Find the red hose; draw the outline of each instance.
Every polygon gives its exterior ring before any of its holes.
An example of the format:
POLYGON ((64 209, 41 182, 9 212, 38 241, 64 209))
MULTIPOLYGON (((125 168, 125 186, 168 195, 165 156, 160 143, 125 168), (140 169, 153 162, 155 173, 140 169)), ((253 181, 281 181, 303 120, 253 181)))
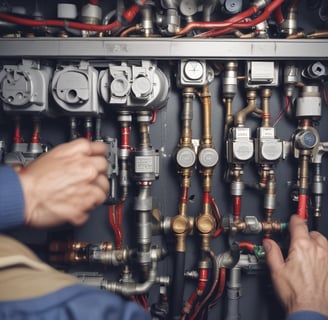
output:
POLYGON ((115 236, 115 238, 116 248, 121 248, 122 246, 123 235, 122 228, 122 205, 121 203, 116 206, 114 205, 110 205, 109 208, 109 221, 115 236))
POLYGON ((282 12, 282 7, 280 6, 275 10, 274 14, 275 18, 275 21, 280 25, 282 25, 284 23, 285 19, 282 12))
POLYGON ((246 241, 241 241, 240 243, 239 241, 239 246, 241 250, 247 251, 251 253, 254 253, 254 249, 255 245, 253 243, 246 241))

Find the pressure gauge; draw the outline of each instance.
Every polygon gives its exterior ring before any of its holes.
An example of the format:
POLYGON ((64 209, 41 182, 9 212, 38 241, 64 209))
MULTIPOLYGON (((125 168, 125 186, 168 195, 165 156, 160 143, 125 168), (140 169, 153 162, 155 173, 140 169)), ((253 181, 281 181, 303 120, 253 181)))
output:
POLYGON ((204 69, 203 64, 199 61, 187 61, 184 66, 184 74, 187 79, 192 80, 198 80, 202 77, 204 73, 204 69))

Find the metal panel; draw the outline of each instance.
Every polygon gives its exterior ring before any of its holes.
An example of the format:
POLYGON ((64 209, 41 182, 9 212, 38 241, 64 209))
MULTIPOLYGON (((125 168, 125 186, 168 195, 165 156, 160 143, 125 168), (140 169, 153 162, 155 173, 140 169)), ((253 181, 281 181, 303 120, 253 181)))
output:
POLYGON ((230 60, 232 56, 237 60, 250 59, 269 60, 304 59, 302 60, 319 59, 328 60, 328 43, 326 40, 310 39, 296 39, 292 40, 284 39, 192 39, 168 39, 158 38, 154 39, 118 38, 105 39, 101 38, 73 38, 59 39, 51 38, 23 39, 0 39, 0 57, 16 57, 65 58, 102 58, 107 59, 132 58, 169 59, 192 58, 215 59, 230 60))

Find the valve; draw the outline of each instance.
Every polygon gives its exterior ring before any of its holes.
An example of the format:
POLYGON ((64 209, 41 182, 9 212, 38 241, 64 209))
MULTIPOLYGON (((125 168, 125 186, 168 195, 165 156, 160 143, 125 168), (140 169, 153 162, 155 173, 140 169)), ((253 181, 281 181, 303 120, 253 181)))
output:
POLYGON ((254 153, 254 147, 253 142, 251 138, 251 133, 250 128, 244 127, 234 127, 230 129, 230 135, 226 144, 227 151, 226 153, 228 162, 234 164, 239 163, 243 163, 251 159, 254 153))

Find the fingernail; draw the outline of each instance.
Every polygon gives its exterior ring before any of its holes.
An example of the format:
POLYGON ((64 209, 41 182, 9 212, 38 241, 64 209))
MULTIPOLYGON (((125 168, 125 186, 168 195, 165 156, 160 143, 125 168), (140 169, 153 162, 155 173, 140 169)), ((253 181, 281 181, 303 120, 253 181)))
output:
POLYGON ((270 241, 264 240, 263 240, 262 244, 265 251, 268 252, 270 251, 272 247, 270 241))

